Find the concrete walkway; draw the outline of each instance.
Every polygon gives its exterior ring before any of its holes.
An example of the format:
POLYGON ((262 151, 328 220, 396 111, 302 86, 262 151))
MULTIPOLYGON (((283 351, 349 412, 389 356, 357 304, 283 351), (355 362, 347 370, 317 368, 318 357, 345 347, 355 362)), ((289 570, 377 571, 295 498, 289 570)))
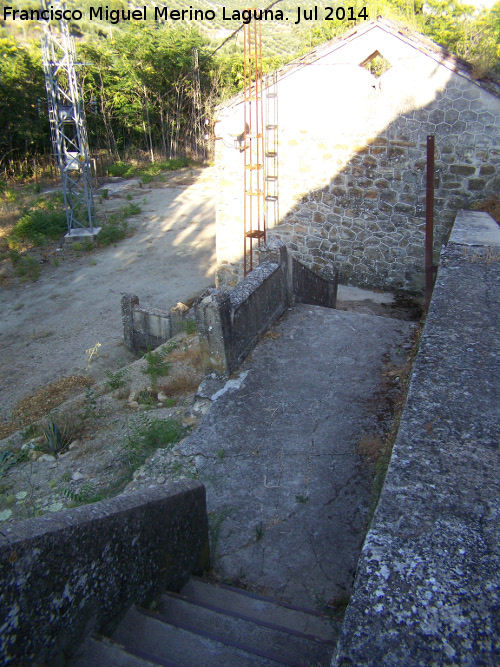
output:
POLYGON ((382 372, 400 365, 406 360, 412 324, 398 320, 299 304, 285 314, 273 331, 265 337, 239 371, 239 381, 230 381, 196 431, 179 446, 179 452, 195 457, 201 480, 206 486, 216 571, 224 579, 248 584, 251 589, 310 609, 329 602, 341 602, 351 592, 353 577, 370 516, 373 471, 366 459, 366 447, 390 427, 391 416, 383 411, 388 384, 383 382, 382 372))

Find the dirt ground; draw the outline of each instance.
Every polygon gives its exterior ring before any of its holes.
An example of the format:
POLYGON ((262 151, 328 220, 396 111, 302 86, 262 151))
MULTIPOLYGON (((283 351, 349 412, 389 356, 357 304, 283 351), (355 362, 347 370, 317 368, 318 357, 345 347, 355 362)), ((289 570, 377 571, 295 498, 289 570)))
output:
POLYGON ((105 369, 115 370, 135 359, 124 347, 120 305, 123 293, 135 293, 143 306, 168 309, 179 301, 186 302, 213 284, 215 263, 215 222, 213 198, 213 168, 177 171, 163 180, 141 188, 138 181, 116 180, 105 184, 109 197, 98 202, 98 209, 113 210, 127 203, 137 203, 142 212, 129 220, 136 233, 113 246, 78 255, 66 247, 57 248, 49 261, 43 263, 39 281, 0 287, 0 423, 6 420, 19 400, 39 388, 66 376, 89 373, 96 380, 102 379, 105 369), (98 344, 98 356, 94 356, 89 366, 87 351, 98 344))

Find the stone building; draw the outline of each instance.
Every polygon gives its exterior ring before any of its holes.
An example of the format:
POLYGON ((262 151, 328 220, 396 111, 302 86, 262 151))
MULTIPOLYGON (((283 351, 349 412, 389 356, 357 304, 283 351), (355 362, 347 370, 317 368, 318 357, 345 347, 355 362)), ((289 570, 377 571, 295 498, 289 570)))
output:
MULTIPOLYGON (((324 44, 278 71, 279 218, 271 233, 284 241, 297 259, 318 272, 332 265, 338 266, 341 282, 379 288, 421 291, 424 283, 424 256, 427 135, 435 135, 435 260, 448 235, 457 209, 469 207, 473 202, 500 193, 500 82, 491 78, 476 79, 473 68, 424 37, 385 19, 379 19, 357 26, 340 39, 324 44)), ((218 175, 217 202, 217 283, 223 289, 231 288, 242 275, 243 231, 243 152, 235 148, 235 138, 244 131, 243 101, 239 95, 220 109, 215 128, 218 175)))

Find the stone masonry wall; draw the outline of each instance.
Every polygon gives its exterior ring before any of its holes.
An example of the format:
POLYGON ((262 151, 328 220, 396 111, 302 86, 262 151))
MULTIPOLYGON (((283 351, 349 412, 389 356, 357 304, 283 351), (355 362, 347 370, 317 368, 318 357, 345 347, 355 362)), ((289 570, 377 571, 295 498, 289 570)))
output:
MULTIPOLYGON (((279 224, 270 232, 285 242, 295 257, 317 272, 335 265, 339 270, 341 282, 374 287, 420 291, 424 284, 424 256, 427 135, 435 135, 435 264, 457 211, 500 191, 500 87, 475 81, 465 70, 458 72, 436 47, 436 54, 423 50, 419 40, 413 42, 383 21, 358 30, 352 37, 318 49, 302 63, 282 72, 278 79, 279 117, 279 224), (376 51, 392 64, 378 79, 360 65, 376 51)), ((242 131, 242 102, 237 100, 221 111, 216 126, 216 162, 218 166, 217 219, 217 286, 228 290, 241 276, 241 257, 243 245, 243 153, 234 148, 234 137, 242 131)))
MULTIPOLYGON (((285 241, 296 257, 317 271, 333 263, 339 267, 342 281, 360 285, 420 290, 424 282, 424 259, 427 134, 435 134, 435 248, 436 254, 447 238, 458 208, 466 208, 474 201, 500 193, 500 176, 496 173, 500 162, 500 119, 492 113, 497 104, 488 102, 487 95, 476 85, 454 74, 451 81, 428 108, 411 111, 399 117, 377 137, 369 138, 348 161, 345 167, 324 187, 307 193, 291 208, 273 234, 285 241)), ((315 160, 341 160, 346 150, 342 144, 332 145, 331 156, 318 154, 318 147, 305 140, 303 150, 308 152, 310 169, 315 169, 315 160)), ((300 182, 301 173, 294 177, 300 182)))

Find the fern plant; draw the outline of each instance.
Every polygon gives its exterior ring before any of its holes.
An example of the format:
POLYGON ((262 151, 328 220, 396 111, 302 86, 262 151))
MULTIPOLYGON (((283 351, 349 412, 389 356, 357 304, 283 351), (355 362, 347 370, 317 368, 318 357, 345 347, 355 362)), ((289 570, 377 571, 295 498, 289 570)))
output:
POLYGON ((113 373, 109 370, 105 370, 105 374, 108 379, 104 384, 112 390, 118 390, 124 387, 126 383, 129 371, 129 367, 125 367, 113 373))
POLYGON ((151 381, 151 386, 154 392, 156 392, 158 376, 159 377, 168 375, 171 365, 170 363, 166 361, 166 358, 171 351, 177 347, 177 343, 172 343, 162 349, 157 351, 151 351, 150 348, 144 357, 147 363, 146 368, 142 369, 142 372, 150 377, 151 381))

